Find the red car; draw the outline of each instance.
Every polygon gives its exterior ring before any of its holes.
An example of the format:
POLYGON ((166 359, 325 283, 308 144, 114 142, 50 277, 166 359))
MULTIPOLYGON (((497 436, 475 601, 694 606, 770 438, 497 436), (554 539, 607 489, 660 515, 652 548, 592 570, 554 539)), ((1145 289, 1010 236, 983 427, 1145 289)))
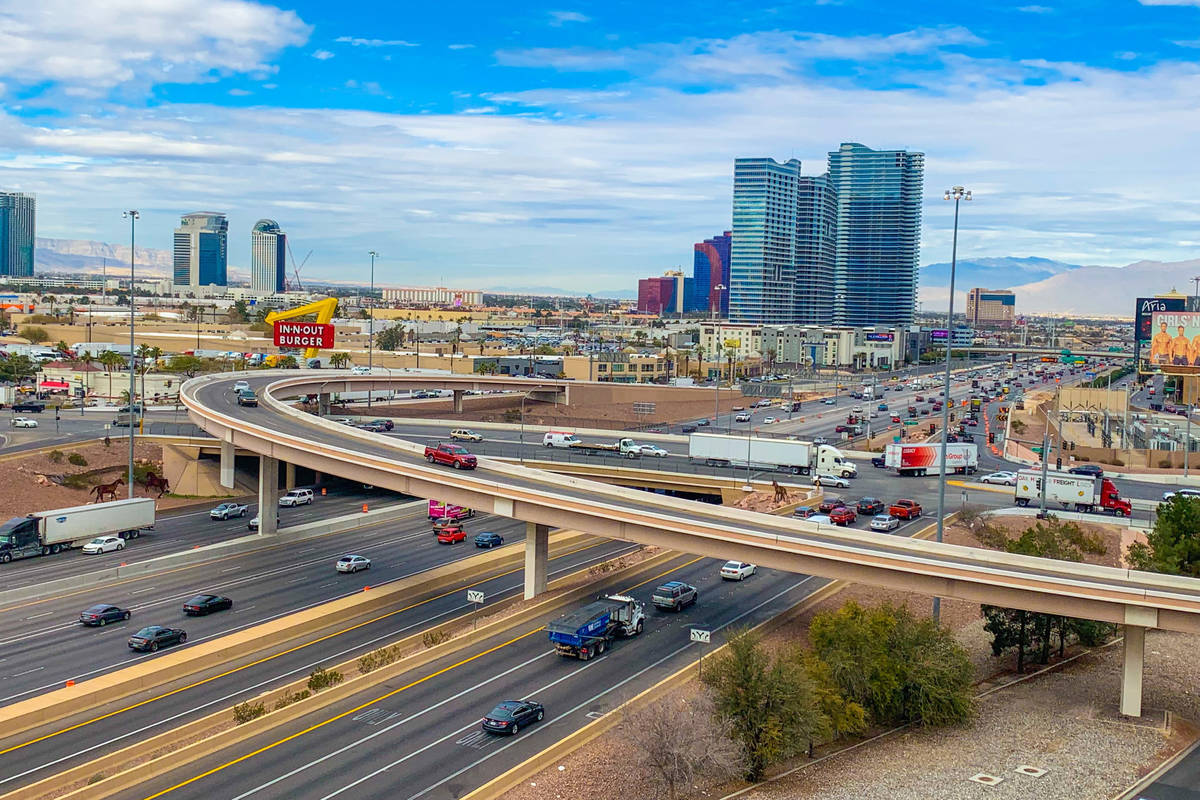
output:
POLYGON ((826 497, 820 504, 818 508, 821 513, 829 514, 833 510, 846 504, 841 498, 830 498, 826 497))
POLYGON ((856 520, 856 513, 852 508, 845 506, 839 506, 832 509, 829 513, 830 520, 837 525, 847 526, 856 520))
POLYGON ((891 417, 891 422, 894 423, 900 423, 901 419, 899 415, 893 414, 891 417))
POLYGON ((466 538, 466 533, 462 526, 456 525, 447 525, 437 529, 437 534, 436 538, 439 543, 450 544, 464 542, 466 538))
POLYGON ((913 500, 909 499, 900 499, 891 504, 888 510, 889 515, 905 520, 917 518, 921 515, 922 511, 920 504, 913 500))

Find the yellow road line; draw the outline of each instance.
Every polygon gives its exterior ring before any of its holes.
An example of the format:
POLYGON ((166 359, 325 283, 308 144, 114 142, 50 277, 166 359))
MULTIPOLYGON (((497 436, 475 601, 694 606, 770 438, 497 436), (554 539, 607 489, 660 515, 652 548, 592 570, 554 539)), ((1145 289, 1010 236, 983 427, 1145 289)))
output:
MULTIPOLYGON (((522 571, 522 567, 494 575, 464 586, 460 586, 418 602, 334 632, 297 646, 273 654, 226 671, 113 711, 92 718, 0 751, 0 756, 121 714, 151 703, 206 684, 216 680, 325 641, 461 591, 462 589, 522 571)), ((605 542, 600 542, 556 555, 556 559, 598 546, 605 542)))
MULTIPOLYGON (((203 778, 214 774, 346 717, 426 682, 443 674, 507 647, 545 629, 545 626, 539 626, 504 642, 494 646, 415 680, 405 685, 320 722, 208 770, 149 796, 144 800, 154 800, 176 790, 187 786, 203 778)), ((697 557, 675 567, 666 570, 621 591, 626 593, 700 561, 705 557, 697 557)))
POLYGON ((1003 487, 986 484, 976 483, 968 483, 963 481, 953 480, 948 480, 947 485, 1004 494, 1013 494, 1013 487, 1003 487))

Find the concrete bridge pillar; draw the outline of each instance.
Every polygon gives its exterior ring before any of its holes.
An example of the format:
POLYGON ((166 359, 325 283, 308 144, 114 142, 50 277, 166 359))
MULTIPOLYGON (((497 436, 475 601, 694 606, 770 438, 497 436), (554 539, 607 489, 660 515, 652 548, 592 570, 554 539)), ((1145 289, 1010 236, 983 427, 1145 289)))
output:
POLYGON ((285 471, 284 490, 289 491, 296 487, 296 468, 294 464, 286 461, 285 466, 285 471))
POLYGON ((453 412, 460 413, 463 411, 463 402, 464 390, 453 390, 453 412))
POLYGON ((329 416, 331 404, 331 395, 328 393, 322 393, 318 395, 318 416, 324 417, 329 416))
POLYGON ((220 446, 220 459, 219 482, 222 487, 228 489, 235 489, 235 445, 230 441, 221 441, 220 446))
POLYGON ((1144 664, 1144 648, 1146 627, 1127 624, 1124 627, 1122 684, 1120 704, 1120 714, 1132 717, 1141 717, 1143 668, 1144 664))
POLYGON ((526 523, 524 576, 525 580, 524 599, 531 599, 545 592, 547 588, 547 574, 549 526, 532 523, 526 523))
POLYGON ((274 535, 277 531, 276 517, 278 512, 278 496, 279 492, 278 459, 272 457, 259 455, 259 475, 258 512, 260 523, 259 532, 264 535, 274 535))

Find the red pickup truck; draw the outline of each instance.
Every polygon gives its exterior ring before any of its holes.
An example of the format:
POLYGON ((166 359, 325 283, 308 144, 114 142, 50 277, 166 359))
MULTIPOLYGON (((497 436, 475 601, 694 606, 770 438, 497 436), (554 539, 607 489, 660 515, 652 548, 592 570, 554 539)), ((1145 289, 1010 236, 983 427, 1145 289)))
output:
POLYGON ((908 499, 901 499, 896 501, 889 506, 888 513, 892 516, 902 519, 913 519, 920 516, 922 511, 921 506, 916 501, 908 499))
POLYGON ((449 465, 456 469, 475 469, 477 465, 477 458, 461 445, 442 443, 435 446, 425 446, 425 457, 428 462, 449 465))

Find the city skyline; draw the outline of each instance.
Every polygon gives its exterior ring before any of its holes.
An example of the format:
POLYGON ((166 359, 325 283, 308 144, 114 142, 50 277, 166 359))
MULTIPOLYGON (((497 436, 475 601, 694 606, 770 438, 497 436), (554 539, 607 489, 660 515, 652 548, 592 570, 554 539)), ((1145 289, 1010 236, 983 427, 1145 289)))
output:
MULTIPOLYGON (((44 19, 29 5, 3 0, 0 15, 19 44, 0 55, 8 154, 0 189, 38 194, 42 236, 121 242, 120 207, 140 208, 139 244, 168 250, 178 213, 189 208, 222 208, 237 231, 264 217, 281 220, 299 247, 316 251, 306 270, 319 279, 342 276, 375 248, 379 280, 504 285, 527 284, 531 265, 549 273, 578 268, 602 291, 690 261, 689 247, 723 225, 731 157, 768 151, 815 164, 833 141, 863 141, 881 149, 918 147, 927 154, 921 251, 927 263, 949 260, 949 214, 939 195, 949 185, 970 184, 979 198, 961 224, 960 257, 1038 255, 1074 263, 1118 265, 1144 259, 1183 260, 1195 252, 1193 200, 1173 188, 1193 180, 1197 47, 1177 33, 1200 22, 1200 10, 1183 3, 1114 4, 1086 18, 1087 36, 1071 36, 1058 21, 1073 13, 1065 6, 936 9, 916 26, 858 6, 818 5, 802 13, 735 4, 719 30, 702 39, 678 21, 708 16, 705 5, 684 4, 675 18, 630 22, 619 6, 476 8, 463 26, 460 12, 425 8, 403 18, 300 2, 295 9, 228 0, 230 14, 191 27, 178 7, 148 3, 132 12, 148 22, 134 28, 99 11, 83 26, 62 0, 48 0, 44 19)), ((229 263, 250 265, 250 244, 240 235, 230 242, 229 263)))

